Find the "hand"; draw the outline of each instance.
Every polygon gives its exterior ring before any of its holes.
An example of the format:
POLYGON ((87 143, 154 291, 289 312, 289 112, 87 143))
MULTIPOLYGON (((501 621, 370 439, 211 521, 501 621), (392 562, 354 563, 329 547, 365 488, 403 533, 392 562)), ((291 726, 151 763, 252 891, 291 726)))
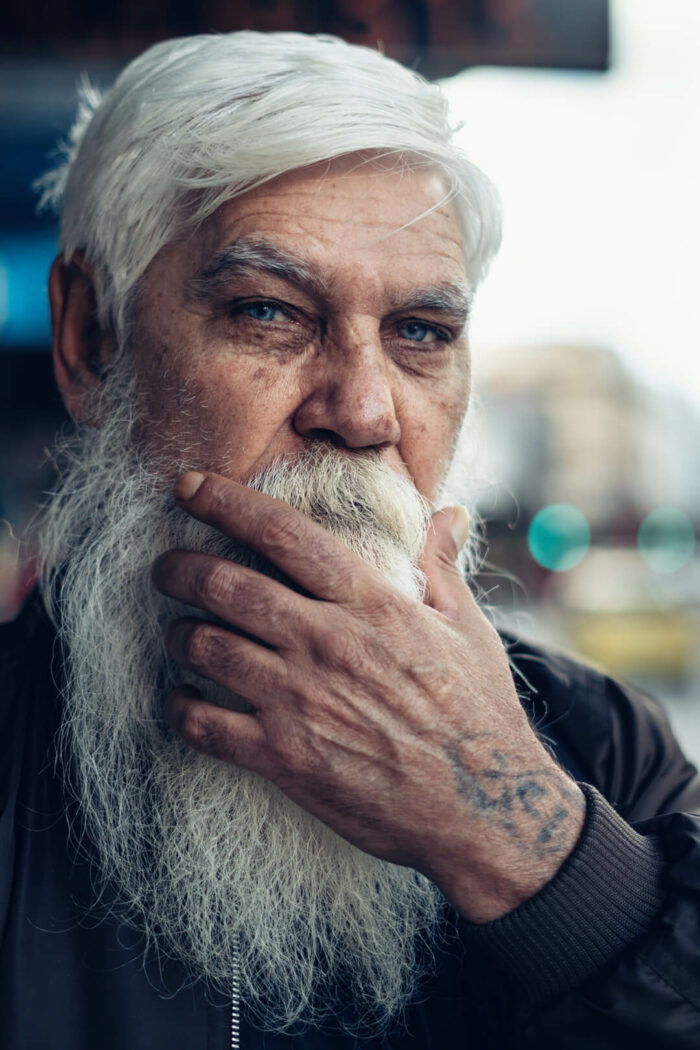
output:
POLYGON ((456 908, 475 922, 498 918, 538 891, 552 876, 576 843, 583 821, 583 795, 538 741, 517 697, 500 637, 480 612, 456 566, 457 547, 449 526, 460 511, 442 510, 434 515, 422 562, 429 586, 424 604, 403 596, 380 574, 319 525, 286 504, 217 475, 189 475, 180 478, 174 492, 184 510, 265 556, 304 590, 303 594, 246 567, 196 552, 169 551, 154 563, 153 580, 161 592, 210 613, 230 628, 192 619, 178 620, 167 629, 168 653, 184 666, 248 699, 254 712, 238 713, 207 703, 190 686, 176 690, 166 699, 166 717, 183 740, 195 749, 259 773, 357 847, 394 863, 410 866, 432 879, 456 908))

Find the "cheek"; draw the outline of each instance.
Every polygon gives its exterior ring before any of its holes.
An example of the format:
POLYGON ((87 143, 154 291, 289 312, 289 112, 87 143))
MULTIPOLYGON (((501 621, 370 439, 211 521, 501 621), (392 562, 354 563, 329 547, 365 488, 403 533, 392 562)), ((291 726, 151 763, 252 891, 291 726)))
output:
POLYGON ((449 466, 464 417, 468 407, 470 388, 468 378, 461 374, 450 381, 438 385, 420 400, 415 397, 406 400, 404 407, 405 421, 403 426, 402 455, 420 491, 429 498, 433 497, 449 466))
POLYGON ((438 411, 442 418, 446 433, 445 437, 448 447, 448 458, 454 451, 461 427, 469 407, 471 392, 471 372, 469 355, 467 350, 466 361, 456 370, 452 381, 446 385, 440 396, 440 403, 438 411))
POLYGON ((467 369, 454 367, 449 375, 444 376, 428 390, 423 410, 423 416, 427 429, 435 436, 435 440, 448 445, 452 437, 459 429, 468 407, 470 395, 470 375, 467 369))
POLYGON ((256 365, 245 367, 243 362, 219 361, 209 359, 205 367, 195 368, 183 361, 175 362, 145 384, 146 414, 148 421, 147 444, 161 455, 166 454, 170 461, 185 462, 219 473, 235 477, 247 471, 251 462, 255 462, 275 440, 293 411, 295 392, 293 380, 278 368, 256 365))

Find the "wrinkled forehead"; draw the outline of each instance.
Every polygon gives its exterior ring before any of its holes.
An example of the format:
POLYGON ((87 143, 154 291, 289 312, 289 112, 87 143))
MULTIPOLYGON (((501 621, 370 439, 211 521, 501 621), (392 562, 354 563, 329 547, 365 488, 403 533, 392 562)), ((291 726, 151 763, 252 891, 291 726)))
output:
POLYGON ((466 285, 462 238, 457 215, 444 175, 432 166, 402 163, 395 159, 354 155, 288 172, 224 203, 188 239, 165 248, 151 268, 167 281, 162 262, 173 263, 185 283, 201 278, 220 283, 245 266, 258 267, 283 278, 303 278, 305 284, 331 285, 345 277, 360 285, 374 277, 406 285, 424 283, 429 270, 435 281, 466 285))
POLYGON ((390 238, 405 247, 417 238, 440 237, 453 242, 461 254, 462 248, 457 216, 445 175, 434 167, 409 158, 354 154, 288 172, 224 204, 210 219, 205 234, 216 247, 231 240, 245 226, 249 232, 257 221, 267 227, 277 227, 282 235, 293 237, 297 232, 335 240, 342 238, 344 249, 379 247, 390 238))

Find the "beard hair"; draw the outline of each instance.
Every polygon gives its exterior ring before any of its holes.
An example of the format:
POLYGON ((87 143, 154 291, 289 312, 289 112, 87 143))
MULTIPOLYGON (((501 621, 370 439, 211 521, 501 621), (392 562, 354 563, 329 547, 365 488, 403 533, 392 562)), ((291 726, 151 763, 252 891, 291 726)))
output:
MULTIPOLYGON (((146 933, 146 944, 183 964, 190 980, 205 979, 212 988, 229 996, 235 979, 250 1014, 267 1030, 287 1031, 299 1022, 318 1024, 328 1015, 351 1032, 382 1030, 410 999, 428 963, 445 902, 436 887, 417 872, 377 859, 349 844, 260 776, 190 750, 167 726, 162 715, 163 698, 174 685, 193 680, 206 698, 229 707, 246 707, 244 700, 178 667, 165 653, 161 629, 168 620, 193 610, 160 596, 149 581, 152 561, 170 547, 202 550, 276 575, 265 560, 183 513, 172 501, 170 480, 180 470, 196 466, 195 449, 164 472, 162 462, 137 439, 138 403, 130 368, 123 361, 108 378, 100 408, 101 427, 79 430, 63 453, 67 462, 62 481, 44 513, 40 535, 44 600, 57 628, 65 657, 64 711, 58 747, 66 784, 77 804, 71 832, 96 860, 99 890, 116 890, 120 917, 146 933)), ((297 457, 273 462, 248 483, 290 503, 328 528, 405 592, 420 599, 423 583, 415 564, 425 539, 429 510, 414 486, 371 454, 346 453, 319 444, 297 457)))

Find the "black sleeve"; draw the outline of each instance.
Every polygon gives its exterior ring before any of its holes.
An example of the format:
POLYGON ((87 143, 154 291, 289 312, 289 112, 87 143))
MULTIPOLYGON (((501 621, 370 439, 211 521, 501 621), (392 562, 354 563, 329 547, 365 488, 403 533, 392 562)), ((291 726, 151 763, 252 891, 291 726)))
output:
POLYGON ((540 893, 503 918, 480 927, 464 923, 464 936, 490 953, 516 991, 516 1045, 529 1050, 610 1050, 634 1046, 635 1050, 677 1050, 700 1047, 700 777, 681 752, 660 706, 647 696, 564 660, 553 669, 538 657, 533 714, 550 740, 555 735, 574 766, 587 799, 587 819, 577 846, 552 881, 540 893))
POLYGON ((23 796, 23 785, 32 784, 35 773, 49 762, 48 753, 55 725, 47 715, 56 714, 53 699, 55 690, 51 674, 52 633, 35 597, 29 601, 17 619, 9 623, 0 624, 0 942, 7 922, 16 860, 16 827, 18 806, 23 812, 32 804, 29 796, 23 796), (38 697, 45 701, 43 708, 39 708, 38 697))

